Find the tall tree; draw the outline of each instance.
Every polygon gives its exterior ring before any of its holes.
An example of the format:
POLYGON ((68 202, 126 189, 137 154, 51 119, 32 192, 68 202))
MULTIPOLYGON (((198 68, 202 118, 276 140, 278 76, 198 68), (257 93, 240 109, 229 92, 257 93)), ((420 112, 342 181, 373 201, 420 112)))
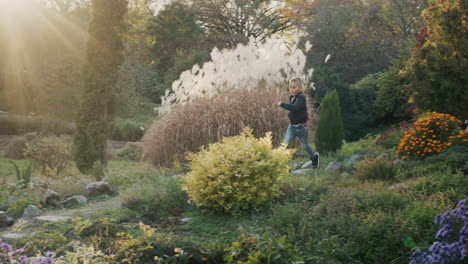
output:
POLYGON ((308 37, 314 47, 309 51, 310 64, 315 67, 324 65, 324 58, 331 53, 331 57, 326 67, 331 67, 344 81, 352 83, 369 74, 384 70, 390 65, 391 60, 397 56, 400 48, 407 44, 408 37, 416 34, 421 22, 418 18, 426 0, 417 0, 405 6, 398 0, 373 0, 365 1, 343 0, 318 0, 314 6, 314 11, 310 17, 306 29, 308 37))
POLYGON ((343 119, 342 121, 340 106, 338 94, 335 89, 332 91, 328 92, 321 103, 320 116, 317 126, 315 138, 315 144, 318 152, 325 154, 334 153, 342 147, 343 141, 343 119))
POLYGON ((227 47, 231 48, 235 47, 238 43, 246 44, 249 40, 249 38, 253 38, 257 40, 262 40, 275 33, 283 31, 291 26, 291 19, 285 16, 281 11, 280 6, 274 4, 275 1, 263 0, 191 0, 193 3, 192 7, 196 11, 197 19, 204 27, 208 29, 211 38, 215 40, 217 46, 221 48, 227 47))
POLYGON ((89 26, 88 33, 88 38, 85 62, 83 66, 83 90, 77 123, 77 129, 74 138, 74 146, 73 151, 75 163, 80 171, 84 173, 93 167, 96 161, 100 161, 104 168, 107 164, 106 153, 106 142, 111 128, 114 109, 114 95, 113 91, 118 73, 118 67, 123 63, 123 44, 121 34, 123 30, 123 19, 127 9, 127 0, 92 0, 92 20, 89 26))
POLYGON ((418 108, 425 111, 434 111, 446 113, 462 118, 468 118, 468 40, 467 36, 468 14, 467 0, 430 0, 428 8, 423 11, 423 16, 426 27, 421 30, 416 47, 413 51, 412 57, 406 70, 405 76, 411 80, 408 87, 418 108))
POLYGON ((167 73, 173 66, 177 56, 185 55, 191 50, 204 48, 205 33, 201 26, 196 23, 194 12, 185 5, 179 2, 175 2, 167 6, 154 17, 149 25, 148 31, 153 39, 153 44, 151 48, 156 70, 163 74, 167 73))

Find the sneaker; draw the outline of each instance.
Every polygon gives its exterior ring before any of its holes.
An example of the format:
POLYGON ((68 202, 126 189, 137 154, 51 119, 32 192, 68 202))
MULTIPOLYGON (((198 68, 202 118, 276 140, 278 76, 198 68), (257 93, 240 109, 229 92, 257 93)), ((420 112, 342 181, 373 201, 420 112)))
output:
POLYGON ((312 168, 314 169, 318 169, 320 165, 319 158, 319 154, 317 151, 313 156, 311 160, 312 162, 312 168))

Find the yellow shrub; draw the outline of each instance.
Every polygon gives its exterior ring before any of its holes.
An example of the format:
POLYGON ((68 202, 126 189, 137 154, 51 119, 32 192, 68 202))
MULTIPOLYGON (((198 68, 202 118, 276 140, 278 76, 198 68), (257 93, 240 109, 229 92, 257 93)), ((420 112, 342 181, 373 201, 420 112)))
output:
POLYGON ((207 207, 213 211, 237 214, 256 206, 263 204, 280 195, 279 180, 288 175, 288 167, 287 163, 291 158, 293 151, 286 149, 285 145, 273 150, 271 132, 266 133, 265 137, 258 139, 254 137, 250 128, 245 128, 240 136, 222 138, 222 142, 212 144, 196 153, 189 154, 188 158, 191 162, 191 170, 184 179, 184 188, 193 202, 198 206, 207 207))
POLYGON ((440 152, 446 148, 463 141, 464 134, 460 130, 461 121, 451 115, 434 112, 425 115, 417 120, 413 129, 406 131, 397 149, 397 154, 401 156, 402 159, 409 158, 421 158, 435 154, 440 152))

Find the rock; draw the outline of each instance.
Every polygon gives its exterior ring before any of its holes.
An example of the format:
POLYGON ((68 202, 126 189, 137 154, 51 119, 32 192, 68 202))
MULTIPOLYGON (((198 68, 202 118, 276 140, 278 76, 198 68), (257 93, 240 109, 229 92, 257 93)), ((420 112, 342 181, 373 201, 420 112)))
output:
POLYGON ((312 166, 312 161, 309 161, 305 163, 301 166, 301 169, 305 169, 313 167, 312 166))
POLYGON ((345 178, 350 176, 350 174, 346 172, 343 172, 341 175, 341 177, 345 178))
POLYGON ((397 159, 393 161, 393 166, 397 167, 401 167, 404 166, 404 160, 397 159))
POLYGON ((177 179, 183 178, 185 175, 183 174, 175 174, 177 175, 172 175, 172 178, 177 179))
POLYGON ((14 232, 6 232, 0 234, 0 240, 1 240, 9 244, 13 244, 19 240, 26 237, 31 234, 18 233, 14 232))
POLYGON ((326 171, 334 173, 338 173, 342 170, 342 166, 343 167, 341 163, 337 162, 332 162, 327 166, 326 171))
POLYGON ((47 190, 46 193, 45 197, 44 202, 46 205, 50 205, 55 207, 59 207, 60 203, 60 198, 57 192, 51 190, 47 190))
POLYGON ((6 227, 12 225, 14 223, 14 219, 8 216, 4 211, 0 211, 0 228, 6 227))
POLYGON ((393 191, 400 191, 405 185, 402 183, 398 183, 393 185, 389 187, 388 186, 388 190, 393 191))
POLYGON ((358 162, 363 161, 365 159, 364 155, 358 154, 353 154, 347 161, 349 162, 352 168, 356 168, 358 162))
POLYGON ((301 169, 293 171, 292 170, 292 174, 296 176, 306 175, 311 173, 315 170, 311 169, 301 169))
POLYGON ((189 218, 184 218, 180 219, 180 221, 182 224, 186 224, 190 222, 193 218, 191 217, 187 217, 189 218))
POLYGON ((59 216, 49 215, 47 216, 39 216, 34 218, 35 221, 39 223, 52 222, 67 222, 72 220, 72 217, 68 216, 59 216))
POLYGON ((364 156, 360 154, 354 154, 347 160, 351 163, 354 163, 364 160, 364 156))
POLYGON ((86 195, 89 197, 93 197, 106 194, 108 195, 112 195, 114 192, 112 188, 109 183, 102 181, 98 182, 94 182, 90 183, 86 186, 86 195))
POLYGON ((35 217, 42 215, 44 212, 45 211, 41 209, 34 205, 30 205, 24 210, 22 218, 27 219, 32 219, 35 217))
POLYGON ((299 163, 295 163, 291 166, 290 171, 294 171, 300 169, 301 168, 301 164, 299 163))
POLYGON ((87 203, 87 199, 85 196, 81 196, 82 195, 78 196, 74 196, 67 199, 61 202, 62 205, 66 207, 69 207, 82 205, 87 203))
POLYGON ((468 175, 468 161, 466 161, 464 166, 463 171, 464 175, 468 175))
POLYGON ((384 153, 385 154, 382 154, 376 158, 376 160, 387 159, 389 159, 389 155, 384 153))

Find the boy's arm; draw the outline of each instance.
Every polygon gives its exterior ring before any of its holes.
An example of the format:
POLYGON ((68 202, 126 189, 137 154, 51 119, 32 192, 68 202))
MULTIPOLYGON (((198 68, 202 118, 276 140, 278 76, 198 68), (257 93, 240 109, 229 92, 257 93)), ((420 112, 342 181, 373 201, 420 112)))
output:
POLYGON ((298 96, 295 101, 294 104, 282 103, 279 105, 283 108, 290 111, 297 111, 304 108, 306 106, 305 97, 303 96, 298 96))

